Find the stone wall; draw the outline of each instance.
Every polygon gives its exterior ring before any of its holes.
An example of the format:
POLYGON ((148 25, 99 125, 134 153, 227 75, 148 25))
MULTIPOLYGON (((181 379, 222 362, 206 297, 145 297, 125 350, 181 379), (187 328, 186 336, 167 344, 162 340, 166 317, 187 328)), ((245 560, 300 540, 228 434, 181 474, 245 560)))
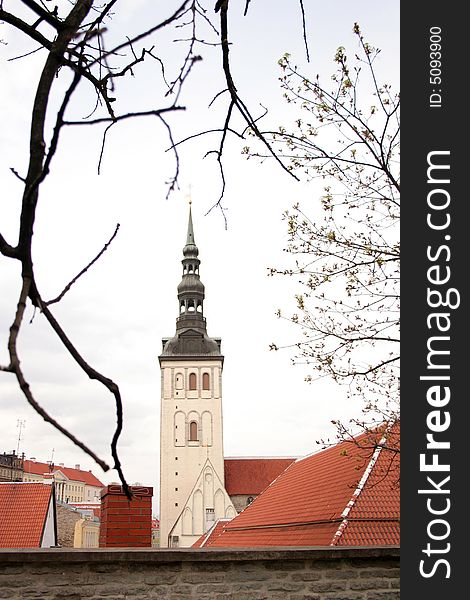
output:
POLYGON ((58 503, 56 504, 57 526, 58 546, 72 548, 74 547, 74 542, 75 526, 77 522, 81 520, 82 516, 76 508, 64 504, 58 503))
POLYGON ((237 495, 231 495, 230 498, 238 514, 245 509, 249 505, 248 498, 252 498, 252 502, 257 496, 257 494, 241 494, 237 495))
POLYGON ((333 548, 287 549, 232 550, 193 549, 165 550, 119 549, 80 550, 66 549, 28 550, 0 550, 0 598, 15 600, 40 598, 46 600, 175 600, 197 599, 202 600, 399 600, 399 550, 395 548, 333 548))

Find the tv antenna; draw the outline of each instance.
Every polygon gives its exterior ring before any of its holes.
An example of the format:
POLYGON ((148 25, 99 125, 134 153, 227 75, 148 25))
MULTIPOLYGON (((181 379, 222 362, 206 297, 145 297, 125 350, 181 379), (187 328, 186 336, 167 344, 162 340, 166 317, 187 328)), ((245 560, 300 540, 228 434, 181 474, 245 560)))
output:
POLYGON ((22 433, 22 432, 26 425, 26 420, 22 419, 17 419, 17 423, 16 427, 19 429, 17 443, 17 447, 16 452, 17 456, 19 455, 19 451, 22 433))

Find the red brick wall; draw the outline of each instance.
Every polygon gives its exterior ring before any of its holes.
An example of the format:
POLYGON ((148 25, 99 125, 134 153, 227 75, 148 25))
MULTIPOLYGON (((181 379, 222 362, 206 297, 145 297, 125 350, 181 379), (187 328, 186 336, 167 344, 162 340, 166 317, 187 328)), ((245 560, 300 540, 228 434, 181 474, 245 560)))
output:
POLYGON ((132 497, 131 501, 125 496, 121 485, 109 485, 101 491, 101 518, 99 548, 122 547, 151 547, 151 527, 153 487, 130 486, 132 497))

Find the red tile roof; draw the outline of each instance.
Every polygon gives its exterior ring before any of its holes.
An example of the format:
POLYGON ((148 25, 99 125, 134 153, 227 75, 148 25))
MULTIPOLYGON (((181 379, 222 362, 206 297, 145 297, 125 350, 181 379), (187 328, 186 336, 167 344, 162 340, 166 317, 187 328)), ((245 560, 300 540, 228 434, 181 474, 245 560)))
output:
POLYGON ((29 483, 20 482, 16 483, 0 483, 0 548, 33 548, 40 547, 52 492, 52 486, 41 483, 29 483))
MULTIPOLYGON (((400 532, 399 521, 400 517, 399 458, 397 454, 381 450, 372 468, 366 484, 358 496, 347 517, 347 527, 337 541, 337 545, 398 545, 400 541, 400 532)), ((390 445, 399 449, 399 429, 397 426, 390 439, 390 445)))
POLYGON ((207 545, 211 545, 208 541, 219 536, 222 532, 225 526, 231 519, 218 519, 211 528, 198 539, 192 546, 192 548, 199 548, 207 545))
POLYGON ((87 485, 103 488, 104 484, 97 479, 91 472, 73 468, 54 465, 48 465, 50 464, 29 460, 24 460, 24 472, 39 475, 48 474, 59 471, 65 475, 70 480, 84 483, 87 485))
POLYGON ((227 458, 224 460, 225 482, 225 488, 229 496, 238 495, 258 495, 293 462, 296 458, 267 458, 227 458))
MULTIPOLYGON (((229 522, 223 525, 221 533, 213 532, 205 542, 205 546, 229 547, 343 545, 399 545, 399 461, 397 453, 374 447, 381 441, 382 433, 372 435, 364 434, 356 438, 354 442, 344 442, 292 463, 282 474, 241 513, 229 522)), ((392 445, 399 441, 398 425, 387 444, 392 445)))

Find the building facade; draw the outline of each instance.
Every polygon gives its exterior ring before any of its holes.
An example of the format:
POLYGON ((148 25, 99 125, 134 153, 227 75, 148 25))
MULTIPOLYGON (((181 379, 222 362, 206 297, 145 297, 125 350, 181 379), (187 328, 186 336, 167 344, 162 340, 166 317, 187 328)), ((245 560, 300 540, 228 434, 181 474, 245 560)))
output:
POLYGON ((57 499, 69 504, 83 502, 99 502, 101 491, 105 485, 95 477, 91 471, 82 470, 78 463, 74 468, 70 467, 66 467, 61 463, 57 465, 50 463, 43 463, 31 459, 29 460, 24 460, 24 471, 23 480, 30 482, 40 482, 53 480, 55 484, 57 499))
POLYGON ((24 459, 24 454, 20 456, 14 451, 13 452, 0 454, 0 481, 22 481, 24 469, 23 465, 24 459))
POLYGON ((161 371, 160 500, 160 547, 189 547, 220 518, 235 516, 236 511, 225 489, 222 416, 222 374, 224 358, 221 352, 221 339, 208 337, 203 308, 205 289, 199 274, 199 252, 195 242, 192 218, 190 207, 186 244, 183 249, 183 276, 177 290, 179 313, 176 322, 176 332, 173 337, 163 339, 163 348, 159 359, 161 371))

